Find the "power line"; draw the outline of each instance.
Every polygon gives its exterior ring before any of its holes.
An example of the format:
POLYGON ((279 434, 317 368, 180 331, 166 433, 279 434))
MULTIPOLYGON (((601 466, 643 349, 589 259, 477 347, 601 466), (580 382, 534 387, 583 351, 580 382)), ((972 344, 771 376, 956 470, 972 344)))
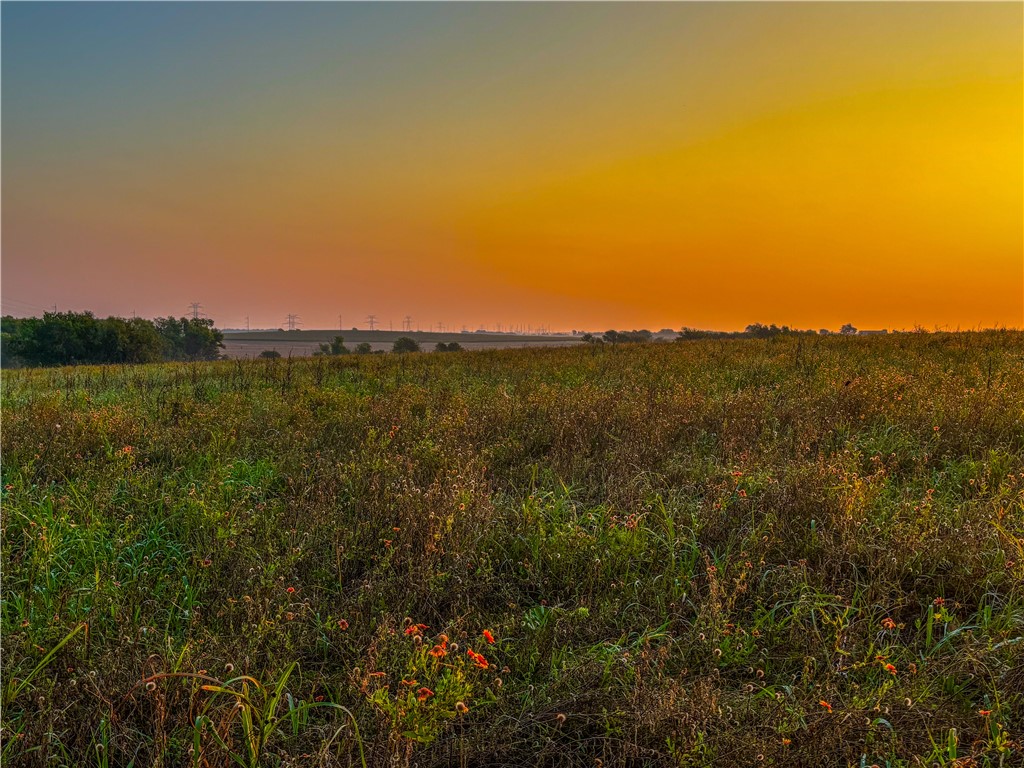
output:
POLYGON ((296 331, 296 324, 300 324, 300 316, 296 314, 288 314, 286 317, 286 322, 288 326, 288 331, 296 331))
POLYGON ((371 331, 375 330, 376 320, 376 315, 372 314, 367 316, 367 322, 371 331))

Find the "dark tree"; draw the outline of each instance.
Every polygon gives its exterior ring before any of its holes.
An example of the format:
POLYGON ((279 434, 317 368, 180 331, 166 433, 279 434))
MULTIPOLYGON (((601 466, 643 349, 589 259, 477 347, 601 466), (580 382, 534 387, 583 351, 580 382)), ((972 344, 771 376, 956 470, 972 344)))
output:
POLYGON ((392 351, 396 353, 403 353, 420 352, 420 346, 417 341, 409 337, 399 337, 393 344, 392 351))

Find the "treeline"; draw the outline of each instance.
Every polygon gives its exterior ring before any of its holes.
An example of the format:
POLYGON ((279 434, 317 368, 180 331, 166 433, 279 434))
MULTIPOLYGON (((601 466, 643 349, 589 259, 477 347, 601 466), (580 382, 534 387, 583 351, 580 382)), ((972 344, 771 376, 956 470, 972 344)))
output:
POLYGON ((219 359, 224 336, 209 319, 167 317, 155 319, 109 317, 105 319, 96 318, 91 312, 44 313, 43 317, 18 318, 4 316, 0 325, 0 362, 5 368, 28 366, 53 366, 83 364, 146 363, 165 361, 209 360, 219 359))
MULTIPOLYGON (((767 325, 758 323, 748 325, 743 331, 728 332, 724 331, 704 330, 685 327, 679 332, 677 340, 715 339, 736 338, 770 338, 780 336, 811 335, 828 334, 826 330, 819 331, 795 329, 786 325, 780 326, 773 324, 767 325)), ((844 326, 841 334, 856 333, 856 329, 851 326, 844 326), (848 332, 847 327, 853 330, 848 332)))
POLYGON ((609 330, 605 332, 599 337, 594 334, 586 333, 582 335, 581 340, 586 343, 607 343, 611 344, 622 343, 645 343, 653 340, 654 334, 650 331, 645 329, 643 330, 624 331, 609 330))

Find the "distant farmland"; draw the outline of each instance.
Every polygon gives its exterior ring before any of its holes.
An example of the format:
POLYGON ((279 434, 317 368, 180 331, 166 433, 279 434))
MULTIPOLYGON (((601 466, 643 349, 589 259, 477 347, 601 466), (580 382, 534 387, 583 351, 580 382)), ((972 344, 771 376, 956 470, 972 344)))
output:
POLYGON ((280 331, 225 331, 224 336, 224 353, 231 359, 257 358, 263 350, 273 350, 285 357, 310 357, 318 350, 321 343, 329 342, 339 335, 343 337, 348 348, 353 351, 355 345, 365 342, 370 343, 374 351, 390 351, 395 340, 404 336, 415 339, 425 351, 432 351, 436 344, 456 342, 467 350, 562 346, 580 344, 580 337, 568 335, 539 335, 484 333, 452 333, 352 330, 314 330, 280 331))

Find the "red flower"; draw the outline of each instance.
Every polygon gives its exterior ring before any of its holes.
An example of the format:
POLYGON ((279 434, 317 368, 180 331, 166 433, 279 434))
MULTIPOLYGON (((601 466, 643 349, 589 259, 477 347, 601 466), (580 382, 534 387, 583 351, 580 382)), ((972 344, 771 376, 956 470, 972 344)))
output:
POLYGON ((417 700, 421 702, 434 695, 434 692, 428 688, 422 686, 417 693, 417 700))
POLYGON ((447 655, 447 650, 441 645, 435 645, 428 653, 433 657, 438 658, 442 658, 447 655))
POLYGON ((482 633, 483 637, 490 644, 492 644, 496 641, 492 634, 488 629, 484 629, 482 633))
POLYGON ((294 587, 290 586, 286 589, 287 594, 292 594, 296 591, 294 587))
POLYGON ((485 657, 481 654, 475 653, 472 649, 468 649, 467 654, 472 660, 476 666, 482 669, 488 669, 489 664, 485 657))
POLYGON ((820 700, 819 705, 824 708, 830 713, 832 712, 832 706, 828 702, 824 700, 820 700))
POLYGON ((404 635, 419 635, 425 630, 429 628, 428 625, 422 624, 413 624, 406 628, 404 635))
POLYGON ((893 664, 889 663, 884 666, 886 671, 895 676, 897 673, 897 668, 893 664))
POLYGON ((986 717, 992 714, 993 710, 979 709, 978 713, 982 716, 986 717))
POLYGON ((888 630, 892 630, 896 628, 896 624, 893 619, 887 617, 881 621, 881 625, 884 629, 888 630))
POLYGON ((349 627, 349 622, 344 619, 338 619, 337 625, 341 631, 346 631, 349 627))

